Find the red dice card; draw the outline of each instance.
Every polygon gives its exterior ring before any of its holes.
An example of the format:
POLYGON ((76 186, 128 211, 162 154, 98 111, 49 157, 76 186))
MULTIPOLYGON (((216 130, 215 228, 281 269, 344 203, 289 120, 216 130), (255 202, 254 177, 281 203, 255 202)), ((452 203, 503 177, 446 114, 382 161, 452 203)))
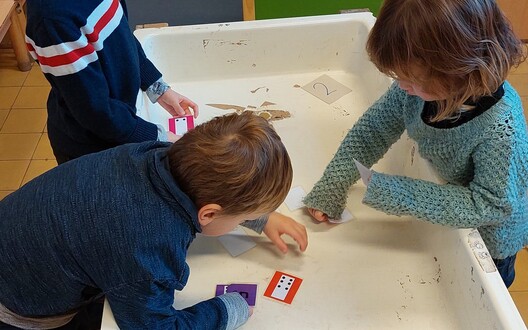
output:
POLYGON ((293 299, 297 292, 302 282, 302 279, 282 272, 276 271, 267 288, 264 294, 264 296, 289 304, 291 304, 293 299))

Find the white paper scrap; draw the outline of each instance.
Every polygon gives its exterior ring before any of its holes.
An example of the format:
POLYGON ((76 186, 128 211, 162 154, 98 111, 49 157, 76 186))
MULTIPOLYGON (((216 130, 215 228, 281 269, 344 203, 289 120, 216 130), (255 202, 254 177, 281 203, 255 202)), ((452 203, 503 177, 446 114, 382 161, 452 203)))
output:
POLYGON ((339 219, 329 219, 327 220, 331 223, 338 224, 347 222, 352 220, 354 217, 351 212, 346 209, 345 209, 341 215, 339 219))
POLYGON ((369 183, 372 175, 372 173, 373 171, 366 167, 355 159, 353 159, 356 166, 360 174, 362 181, 367 187, 369 183))
POLYGON ((218 240, 231 255, 231 256, 236 257, 256 246, 256 244, 246 232, 238 225, 235 229, 224 235, 218 237, 218 240))
POLYGON ((303 188, 299 186, 292 188, 286 197, 285 202, 285 203, 290 211, 292 211, 305 207, 303 200, 306 195, 306 194, 303 188))

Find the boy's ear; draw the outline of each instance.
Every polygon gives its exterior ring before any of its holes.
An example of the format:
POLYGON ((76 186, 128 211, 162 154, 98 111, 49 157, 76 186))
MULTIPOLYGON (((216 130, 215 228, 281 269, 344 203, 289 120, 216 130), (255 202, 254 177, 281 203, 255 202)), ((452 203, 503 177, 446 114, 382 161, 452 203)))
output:
POLYGON ((198 220, 199 222, 202 227, 207 225, 213 221, 219 214, 222 210, 221 206, 217 204, 206 204, 198 210, 198 220))

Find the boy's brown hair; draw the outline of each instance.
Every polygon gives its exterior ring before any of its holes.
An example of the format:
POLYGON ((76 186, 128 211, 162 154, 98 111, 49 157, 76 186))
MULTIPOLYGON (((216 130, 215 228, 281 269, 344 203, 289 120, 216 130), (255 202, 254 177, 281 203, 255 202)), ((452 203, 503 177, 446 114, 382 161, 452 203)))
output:
POLYGON ((233 114, 215 118, 194 128, 172 145, 168 152, 171 173, 181 188, 193 201, 198 208, 211 203, 221 205, 224 214, 235 215, 260 211, 264 213, 274 211, 284 200, 290 188, 293 176, 293 171, 288 153, 280 138, 271 125, 265 119, 244 111, 241 115, 233 114))
POLYGON ((475 100, 484 95, 492 95, 504 81, 512 66, 519 65, 525 58, 522 43, 515 35, 506 19, 494 0, 385 0, 367 42, 367 51, 371 60, 380 71, 396 79, 401 76, 421 85, 426 92, 447 96, 445 100, 437 101, 438 111, 432 121, 438 121, 457 116, 466 100, 475 100), (422 76, 416 76, 412 70, 413 66, 420 69, 422 76))

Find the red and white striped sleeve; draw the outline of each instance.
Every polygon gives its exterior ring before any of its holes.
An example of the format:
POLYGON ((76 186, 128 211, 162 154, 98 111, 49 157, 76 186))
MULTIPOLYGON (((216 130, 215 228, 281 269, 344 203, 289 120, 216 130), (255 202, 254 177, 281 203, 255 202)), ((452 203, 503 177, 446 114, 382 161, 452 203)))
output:
POLYGON ((67 41, 47 46, 40 46, 28 36, 26 36, 26 41, 28 49, 34 59, 38 61, 44 73, 49 73, 55 76, 62 76, 76 73, 84 69, 91 63, 98 60, 97 52, 103 49, 105 41, 119 25, 123 15, 123 9, 118 0, 103 0, 88 17, 86 25, 80 28, 80 35, 78 39, 73 41, 67 41))

